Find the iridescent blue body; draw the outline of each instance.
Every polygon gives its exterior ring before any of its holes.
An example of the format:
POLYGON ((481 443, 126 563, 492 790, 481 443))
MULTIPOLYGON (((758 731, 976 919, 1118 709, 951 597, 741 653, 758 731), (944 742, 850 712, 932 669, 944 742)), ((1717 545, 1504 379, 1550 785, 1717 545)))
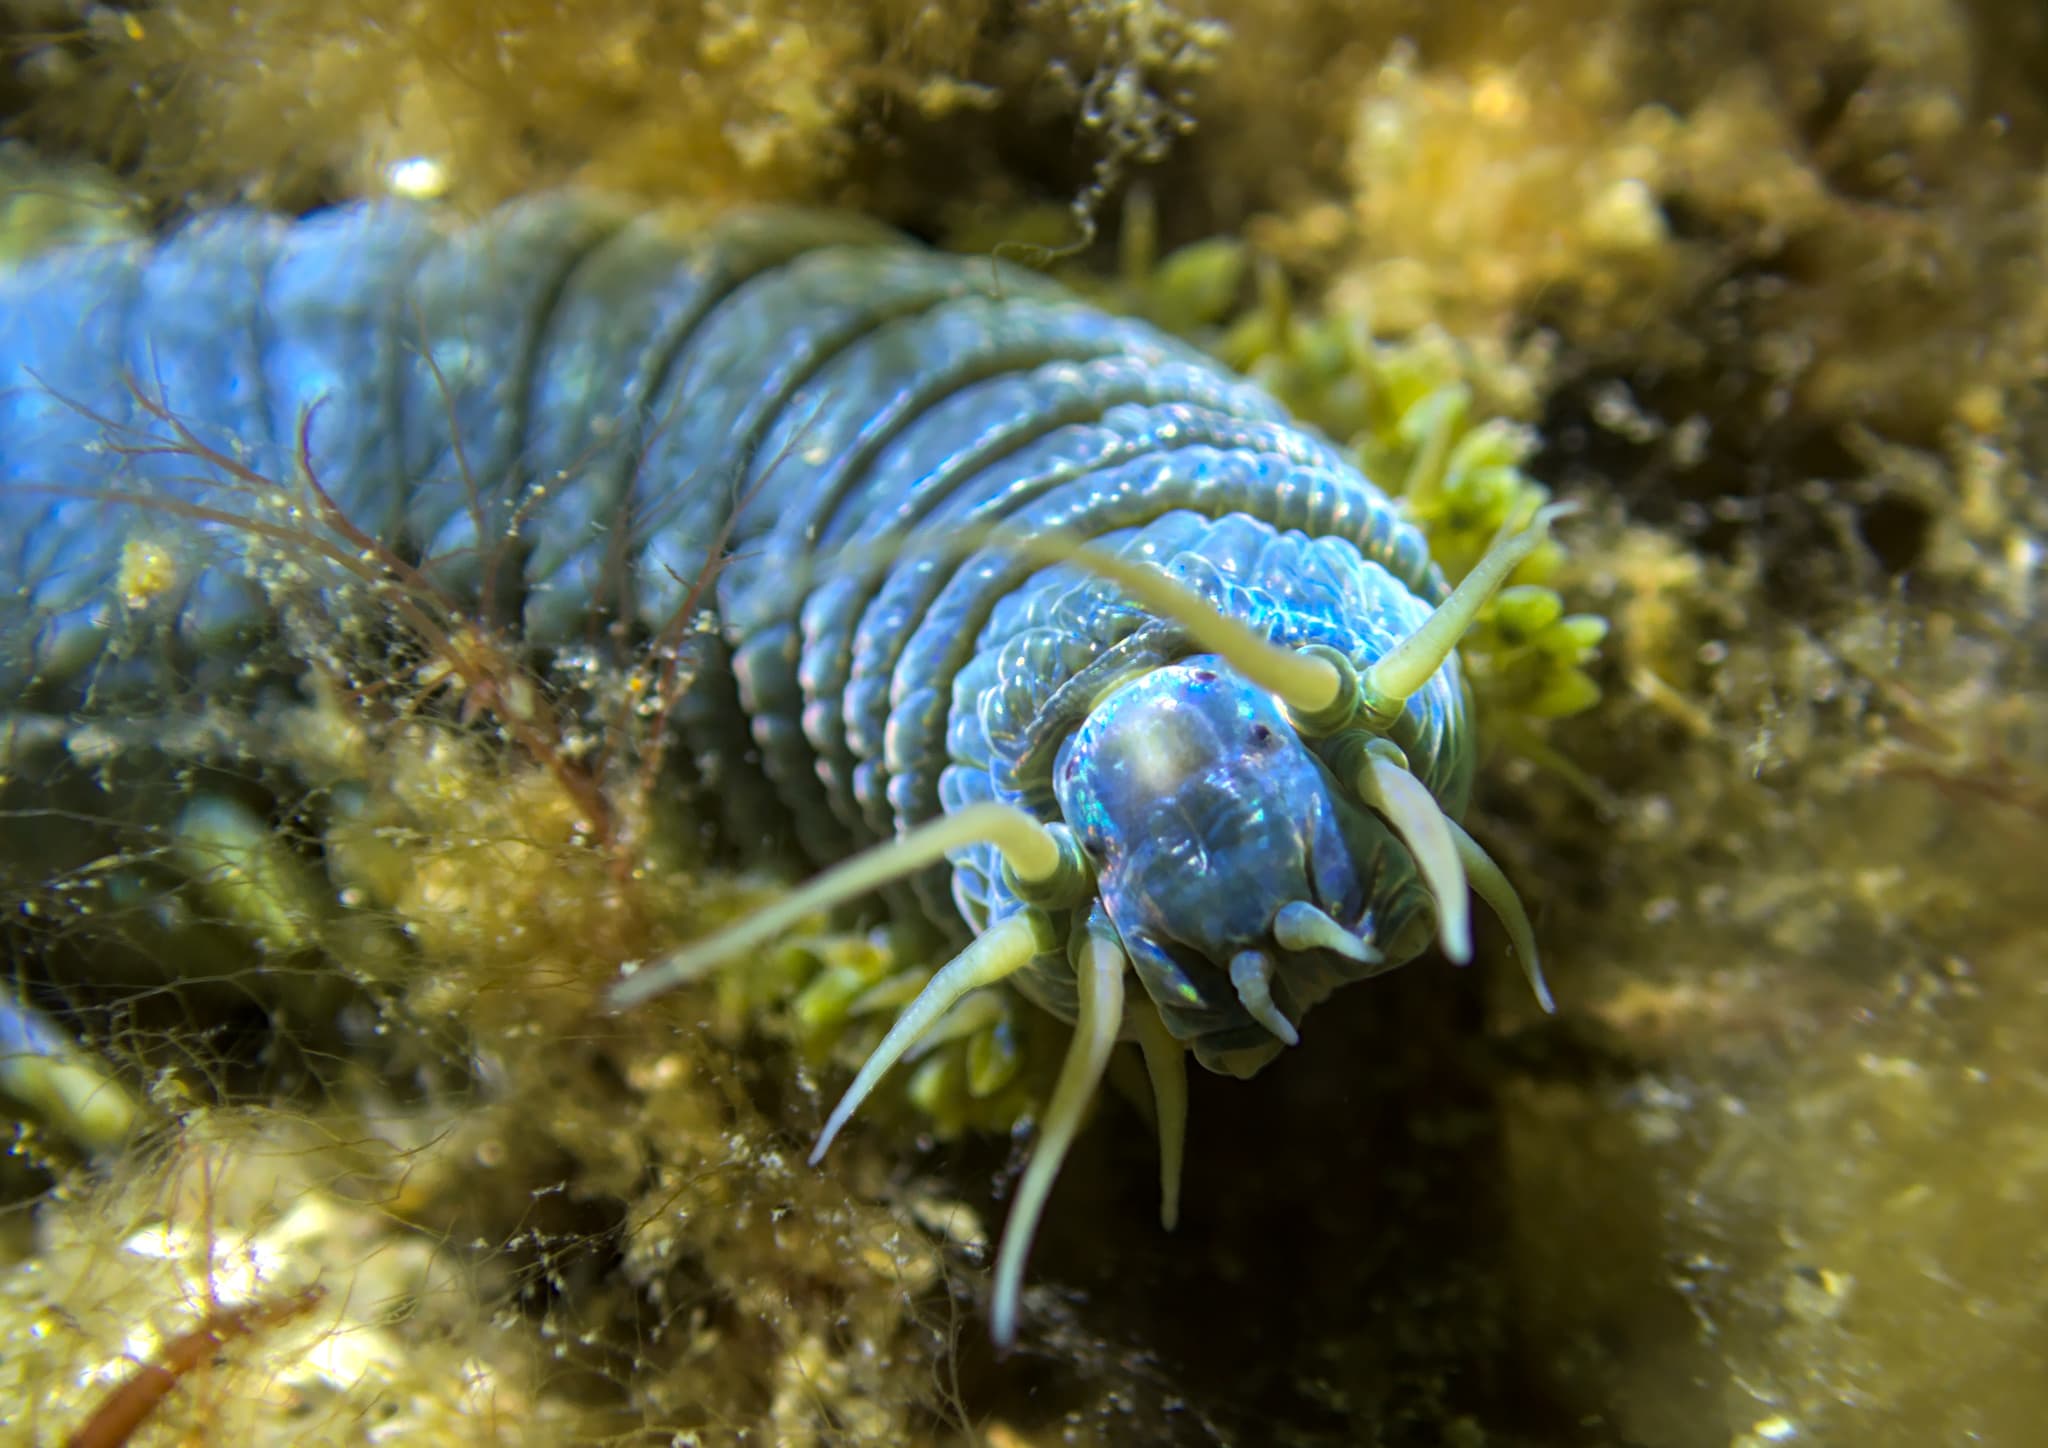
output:
MULTIPOLYGON (((766 773, 800 840, 822 861, 973 799, 999 798, 1054 812, 1054 763, 1090 746, 1068 739, 1108 680, 1185 656, 1188 640, 1074 567, 1041 568, 1000 547, 920 551, 914 540, 977 524, 1069 532, 1157 562, 1281 643, 1327 642, 1367 666, 1445 594, 1424 542, 1373 484, 1255 388, 1143 323, 1102 313, 1030 273, 916 249, 860 221, 807 214, 755 215, 702 231, 678 215, 551 197, 462 229, 412 206, 360 207, 295 221, 239 212, 207 218, 170 238, 59 252, 0 279, 0 693, 39 710, 124 709, 231 686, 283 595, 348 594, 347 576, 251 532, 81 492, 181 501, 257 517, 311 517, 294 450, 304 424, 310 467, 353 522, 472 599, 492 559, 502 608, 538 652, 572 645, 621 612, 650 635, 667 621, 722 540, 737 556, 715 587, 737 697, 708 682, 679 725, 722 779, 748 759, 766 773), (108 443, 163 436, 130 385, 282 488, 272 497, 226 487, 183 454, 115 452, 108 443), (139 538, 167 556, 173 582, 138 608, 122 604, 122 547, 139 538), (818 554, 909 534, 887 569, 812 567, 818 554)), ((1412 702, 1394 738, 1448 812, 1464 807, 1473 750, 1456 660, 1412 702)), ((1400 846, 1347 819, 1362 871, 1349 919, 1373 919, 1381 942, 1425 904, 1400 846)), ((1016 911, 988 847, 916 882, 933 921, 957 933, 1016 911)), ((1223 1045, 1257 1032, 1229 992, 1208 989, 1153 954, 1144 975, 1178 1034, 1223 1045)), ((1019 982, 1040 1003, 1070 1016, 1073 989, 1057 952, 1019 982)), ((1194 920, 1203 891, 1167 891, 1167 913, 1194 920)))
MULTIPOLYGON (((1118 1035, 1143 1044, 1161 1105, 1166 1217, 1175 1212, 1184 1047, 1212 1069, 1248 1074, 1296 1038, 1299 1019, 1334 987, 1412 958, 1440 925, 1447 952, 1467 950, 1464 871, 1528 943, 1513 890, 1455 824, 1470 791, 1475 746, 1455 642, 1491 581, 1451 593, 1419 533, 1347 459, 1257 388, 1145 323, 1104 313, 1031 273, 920 249, 858 219, 771 212, 700 227, 687 215, 558 196, 529 201, 470 227, 406 205, 356 207, 297 221, 238 212, 210 217, 166 239, 58 252, 0 277, 0 696, 42 721, 175 710, 293 677, 321 630, 363 652, 390 627, 372 555, 389 554, 550 667, 583 668, 593 638, 651 640, 699 604, 715 626, 688 631, 694 679, 671 724, 742 846, 769 834, 752 804, 765 788, 789 834, 824 864, 891 840, 923 913, 967 947, 902 1015, 826 1129, 826 1140, 887 1068, 967 992, 1002 979, 1079 1027, 998 1265, 997 1337, 1009 1338, 1031 1226, 1118 1035), (1193 612, 1077 553, 1078 543, 1125 560, 1256 636, 1213 648, 1193 612), (1264 646, 1307 671, 1293 693, 1251 683, 1264 646), (217 457, 161 445, 174 420, 217 457)), ((618 994, 644 996, 694 969, 680 956, 618 994)))

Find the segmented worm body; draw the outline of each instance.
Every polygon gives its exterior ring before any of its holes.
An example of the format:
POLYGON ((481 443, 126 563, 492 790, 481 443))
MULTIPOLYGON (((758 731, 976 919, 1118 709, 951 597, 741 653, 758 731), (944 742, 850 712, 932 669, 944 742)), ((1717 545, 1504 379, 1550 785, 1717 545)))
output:
MULTIPOLYGON (((722 799, 757 776, 810 853, 842 867, 830 898, 903 876, 932 921, 969 944, 896 1024, 827 1130, 965 993, 1002 980, 1079 1027, 998 1261, 996 1332, 1008 1339, 1031 1226, 1114 1042, 1139 1041, 1159 1092, 1169 1219, 1178 1164, 1182 1056, 1245 1075, 1296 1039, 1302 1016, 1334 987, 1403 962, 1435 936, 1464 954, 1467 877, 1528 942, 1514 894, 1455 824, 1470 791, 1475 743, 1454 646, 1474 607, 1541 529, 1508 542, 1453 596, 1420 535, 1373 483, 1255 387, 1145 324, 1095 310, 1035 274, 920 249, 858 219, 775 212, 697 228, 678 215, 557 196, 462 229, 415 207, 366 205, 295 221, 231 212, 166 239, 56 253, 0 280, 0 696, 49 714, 232 688, 284 597, 341 602, 354 574, 278 541, 286 528, 320 528, 309 479, 363 532, 464 600, 489 600, 545 661, 618 622, 657 636, 716 557, 715 632, 672 725, 722 799), (179 450, 109 446, 160 432, 149 401, 276 491, 253 494, 179 450)), ((699 968, 731 940, 645 970, 619 993, 637 999, 699 968)))

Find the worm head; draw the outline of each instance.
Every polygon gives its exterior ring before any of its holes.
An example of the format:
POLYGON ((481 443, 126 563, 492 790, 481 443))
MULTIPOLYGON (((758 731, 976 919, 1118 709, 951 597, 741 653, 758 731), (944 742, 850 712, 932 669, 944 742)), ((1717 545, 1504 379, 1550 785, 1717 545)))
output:
POLYGON ((1213 656, 1199 656, 1128 682, 1101 700, 1064 747, 1054 773, 1061 810, 1093 863, 1104 908, 1168 1029, 1210 1069, 1247 1077, 1297 1039, 1297 1023, 1336 985, 1370 975, 1413 954, 1427 936, 1409 927, 1430 908, 1408 859, 1381 821, 1349 795, 1299 736, 1277 701, 1213 656))

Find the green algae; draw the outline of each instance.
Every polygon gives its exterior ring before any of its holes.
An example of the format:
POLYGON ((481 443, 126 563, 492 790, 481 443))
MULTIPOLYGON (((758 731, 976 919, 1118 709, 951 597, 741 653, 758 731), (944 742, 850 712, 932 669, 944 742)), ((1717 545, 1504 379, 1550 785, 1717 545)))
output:
POLYGON ((66 166, 53 164, 23 145, 0 143, 0 265, 9 264, 55 246, 87 243, 140 233, 142 220, 137 202, 116 180, 99 167, 87 165, 66 166))

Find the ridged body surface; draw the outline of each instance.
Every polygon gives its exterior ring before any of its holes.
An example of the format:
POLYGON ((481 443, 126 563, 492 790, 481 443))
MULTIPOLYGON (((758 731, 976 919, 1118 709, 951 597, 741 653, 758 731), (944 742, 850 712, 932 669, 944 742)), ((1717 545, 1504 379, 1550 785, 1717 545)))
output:
MULTIPOLYGON (((733 218, 703 230, 679 215, 560 196, 529 202, 467 227, 405 205, 353 207, 299 221, 232 212, 165 239, 56 253, 0 278, 0 694, 38 712, 136 711, 235 686, 283 596, 343 603, 345 571, 247 522, 320 530, 309 472, 356 525, 469 604, 489 597, 544 663, 623 621, 642 638, 661 632, 716 555, 714 654, 675 726, 699 756, 764 773, 795 835, 822 862, 974 799, 1008 799, 1049 818, 1053 757, 1105 682, 1200 650, 1099 579, 1026 561, 996 540, 943 546, 965 527, 1060 531, 1151 561, 1282 644, 1329 643, 1367 668, 1446 593, 1423 540, 1368 479, 1255 387, 1148 325, 1095 310, 1044 279, 987 260, 930 253, 860 220, 788 212, 733 218), (165 434, 137 391, 276 489, 240 487, 183 452, 109 446, 165 434), (160 560, 138 599, 133 545, 160 560)), ((1447 813, 1462 812, 1473 766, 1467 695, 1454 658, 1413 698, 1390 735, 1447 813)), ((973 847, 916 884, 931 919, 957 934, 1016 910, 988 847, 973 847)), ((1427 903, 1398 849, 1375 887, 1388 934, 1427 903)), ((1072 991, 1054 961, 1022 982, 1040 1002, 1068 1014, 1072 991)))

